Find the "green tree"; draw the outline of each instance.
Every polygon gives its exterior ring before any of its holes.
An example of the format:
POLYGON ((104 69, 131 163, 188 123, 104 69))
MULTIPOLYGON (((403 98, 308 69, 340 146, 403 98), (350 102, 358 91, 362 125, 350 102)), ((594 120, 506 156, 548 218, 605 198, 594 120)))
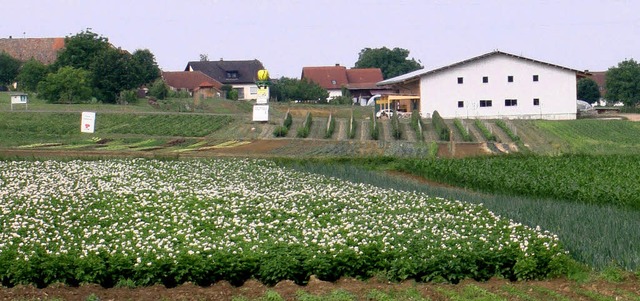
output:
POLYGON ((409 50, 398 48, 393 48, 392 50, 386 47, 380 48, 365 48, 360 51, 358 60, 355 64, 355 68, 380 68, 384 79, 390 78, 424 68, 419 62, 412 58, 408 60, 409 50))
POLYGON ((135 87, 146 84, 152 83, 161 76, 161 72, 159 68, 154 55, 147 49, 138 49, 133 53, 132 57, 132 61, 133 67, 136 77, 135 87))
POLYGON ((90 66, 90 70, 92 75, 92 83, 95 91, 94 92, 96 97, 108 103, 115 103, 120 92, 134 88, 138 86, 136 71, 132 63, 131 55, 118 49, 110 48, 100 52, 90 66))
POLYGON ((111 47, 107 38, 101 36, 88 30, 87 30, 70 37, 65 37, 65 47, 60 52, 52 67, 56 70, 65 66, 70 66, 76 68, 81 68, 85 70, 90 70, 90 67, 101 53, 111 47))
POLYGON ((153 83, 149 89, 149 95, 155 98, 160 99, 166 99, 169 93, 169 88, 165 82, 161 78, 157 78, 153 83))
POLYGON ((609 68, 606 74, 606 79, 605 86, 607 91, 605 97, 608 102, 621 102, 628 106, 634 106, 640 104, 640 65, 634 59, 629 59, 619 63, 616 67, 609 68))
POLYGON ((601 97, 598 85, 595 81, 589 78, 581 78, 577 83, 577 99, 585 101, 589 103, 594 103, 598 101, 601 97))
POLYGON ((37 87, 40 81, 44 80, 47 75, 48 71, 48 67, 39 61, 32 58, 23 64, 16 79, 18 83, 18 87, 24 91, 35 92, 37 91, 37 87))
POLYGON ((61 68, 55 73, 48 74, 45 79, 38 84, 38 96, 52 103, 73 103, 86 102, 91 98, 90 75, 88 71, 67 66, 61 68))
POLYGON ((21 63, 19 60, 14 58, 5 52, 1 52, 0 55, 0 85, 7 86, 11 84, 15 81, 20 69, 21 63))
POLYGON ((278 101, 305 100, 319 100, 324 101, 329 97, 329 93, 316 83, 309 81, 306 79, 301 80, 293 78, 282 77, 270 86, 270 96, 278 101))

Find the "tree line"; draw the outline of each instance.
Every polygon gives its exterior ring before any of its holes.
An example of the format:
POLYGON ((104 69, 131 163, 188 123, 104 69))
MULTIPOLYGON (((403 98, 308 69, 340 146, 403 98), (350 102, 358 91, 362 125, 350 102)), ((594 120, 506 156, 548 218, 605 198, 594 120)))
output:
POLYGON ((153 82, 160 77, 160 70, 152 53, 147 49, 139 49, 132 54, 110 44, 107 38, 87 30, 65 38, 65 46, 59 53, 56 60, 51 65, 46 65, 32 58, 26 62, 22 62, 5 53, 0 53, 0 85, 9 85, 15 82, 20 90, 38 93, 38 97, 53 103, 71 103, 88 102, 92 100, 108 103, 113 103, 130 100, 135 97, 135 90, 140 87, 153 82))

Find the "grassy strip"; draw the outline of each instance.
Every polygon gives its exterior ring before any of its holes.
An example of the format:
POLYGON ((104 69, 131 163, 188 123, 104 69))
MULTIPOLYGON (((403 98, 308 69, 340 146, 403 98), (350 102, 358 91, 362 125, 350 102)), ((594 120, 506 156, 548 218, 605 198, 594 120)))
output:
POLYGON ((581 120, 561 121, 542 121, 544 120, 533 121, 536 129, 549 136, 553 136, 567 144, 569 148, 563 151, 576 153, 595 154, 637 154, 640 147, 640 122, 635 122, 623 120, 602 120, 580 119, 581 120))
POLYGON ((502 129, 509 137, 512 141, 517 142, 521 140, 519 136, 515 134, 509 126, 502 120, 497 120, 496 123, 496 125, 502 129))
POLYGON ((469 132, 460 119, 456 118, 454 120, 454 124, 461 136, 463 140, 463 141, 470 142, 473 140, 469 132))
POLYGON ((292 116, 289 110, 285 113, 285 116, 283 120, 282 125, 277 126, 274 130, 274 133, 273 133, 275 137, 285 137, 288 133, 293 122, 292 116))
POLYGON ((369 130, 370 138, 373 140, 378 140, 379 138, 380 133, 379 132, 379 124, 376 117, 374 112, 372 115, 372 117, 370 120, 370 132, 369 130))

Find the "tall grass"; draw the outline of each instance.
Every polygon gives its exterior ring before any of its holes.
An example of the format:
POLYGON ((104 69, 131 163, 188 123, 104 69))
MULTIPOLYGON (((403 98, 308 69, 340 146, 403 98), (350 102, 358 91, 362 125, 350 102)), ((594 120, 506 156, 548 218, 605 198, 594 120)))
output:
POLYGON ((579 119, 581 120, 561 121, 546 121, 542 120, 534 121, 535 128, 545 135, 557 137, 557 140, 562 141, 568 145, 567 152, 591 154, 597 153, 602 154, 638 154, 640 149, 640 122, 635 122, 623 120, 605 120, 579 119))
POLYGON ((497 141, 496 137, 487 127, 484 122, 479 119, 476 119, 474 122, 475 125, 480 131, 487 141, 497 141))
POLYGON ((599 205, 541 198, 508 196, 501 194, 487 194, 439 185, 432 185, 405 177, 367 169, 361 166, 379 167, 392 165, 399 160, 383 157, 357 160, 336 160, 329 162, 317 160, 297 161, 281 161, 281 163, 303 171, 331 176, 341 180, 359 183, 366 183, 381 187, 409 191, 423 192, 433 196, 459 200, 483 205, 497 214, 532 227, 539 226, 558 235, 566 248, 575 259, 600 271, 614 263, 628 270, 638 270, 640 266, 640 227, 640 211, 628 210, 611 205, 599 205))
POLYGON ((349 123, 348 138, 350 139, 354 139, 356 134, 357 125, 353 114, 352 114, 349 119, 349 123))
POLYGON ((435 130, 438 136, 439 140, 444 141, 448 141, 450 138, 450 131, 448 127, 441 116, 438 111, 434 111, 432 118, 432 123, 435 130))
POLYGON ((473 140, 468 130, 460 119, 456 118, 454 120, 454 124, 461 136, 463 140, 464 141, 469 142, 473 140))
POLYGON ((302 127, 298 128, 297 133, 297 137, 300 138, 305 138, 309 136, 311 128, 312 122, 312 116, 311 112, 308 112, 303 123, 302 127))

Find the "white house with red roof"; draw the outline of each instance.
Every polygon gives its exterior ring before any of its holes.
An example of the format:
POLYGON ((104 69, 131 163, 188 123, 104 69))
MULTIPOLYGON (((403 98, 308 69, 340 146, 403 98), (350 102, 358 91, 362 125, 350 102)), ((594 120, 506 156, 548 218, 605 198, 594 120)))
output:
POLYGON ((379 82, 378 85, 407 86, 413 85, 419 94, 419 109, 422 116, 429 117, 436 110, 444 118, 472 118, 495 119, 501 118, 518 119, 553 119, 557 120, 576 119, 577 109, 576 101, 577 95, 576 87, 577 79, 589 75, 581 71, 499 51, 495 51, 439 68, 431 70, 419 70, 379 82))

